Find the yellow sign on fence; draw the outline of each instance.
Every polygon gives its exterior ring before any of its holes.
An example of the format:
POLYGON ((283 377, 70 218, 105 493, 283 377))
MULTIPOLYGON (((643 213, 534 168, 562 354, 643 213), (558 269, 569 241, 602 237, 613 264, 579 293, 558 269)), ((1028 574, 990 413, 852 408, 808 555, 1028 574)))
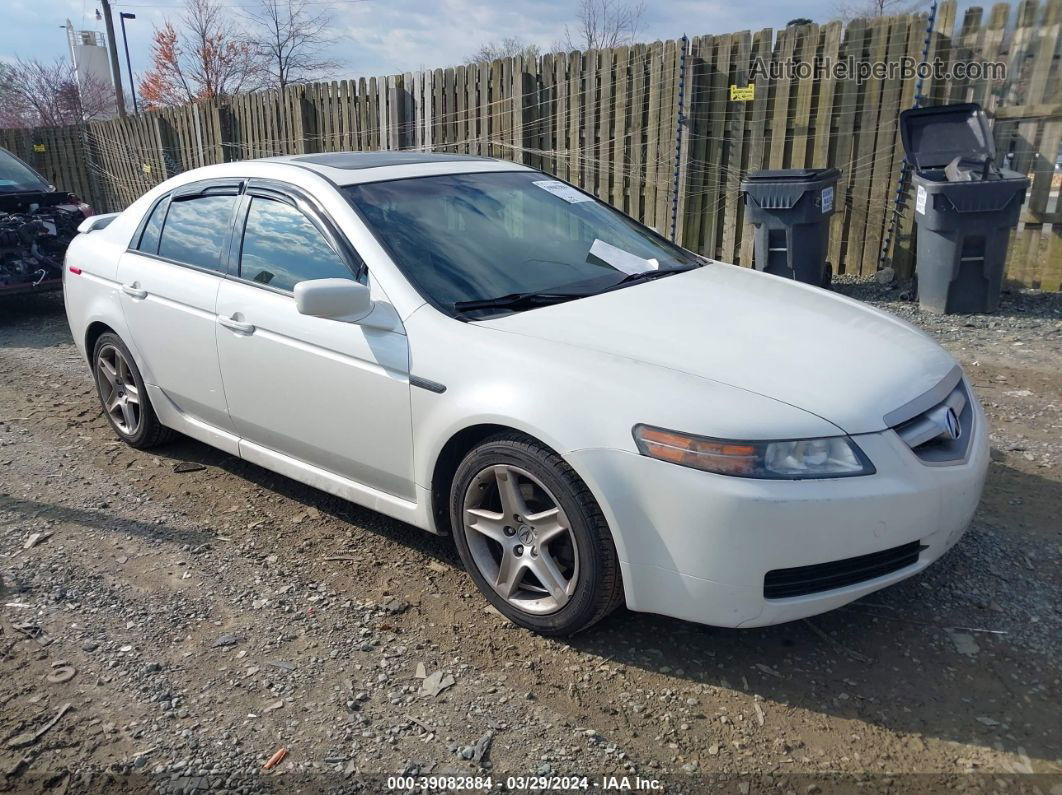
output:
POLYGON ((745 102, 755 100, 755 84, 751 84, 743 87, 742 88, 733 83, 730 87, 730 100, 734 101, 745 102))
POLYGON ((43 144, 33 144, 33 151, 37 153, 42 153, 46 152, 46 146, 43 144))

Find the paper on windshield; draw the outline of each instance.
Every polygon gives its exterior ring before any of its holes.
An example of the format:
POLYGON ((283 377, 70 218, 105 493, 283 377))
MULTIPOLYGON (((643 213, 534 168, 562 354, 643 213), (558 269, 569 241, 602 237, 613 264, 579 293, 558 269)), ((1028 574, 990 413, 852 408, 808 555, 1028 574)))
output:
POLYGON ((645 259, 596 238, 589 251, 589 252, 625 274, 632 274, 659 269, 659 262, 654 258, 645 259))
POLYGON ((557 180, 545 180, 532 182, 532 184, 570 203, 578 203, 592 201, 593 198, 562 182, 557 180))

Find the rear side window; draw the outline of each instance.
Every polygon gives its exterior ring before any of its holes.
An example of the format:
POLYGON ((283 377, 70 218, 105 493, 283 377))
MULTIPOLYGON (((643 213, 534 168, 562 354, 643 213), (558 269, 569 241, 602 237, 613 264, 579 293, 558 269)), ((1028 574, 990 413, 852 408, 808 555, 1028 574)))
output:
POLYGON ((324 278, 339 278, 354 279, 354 274, 343 259, 333 248, 318 228, 298 209, 282 202, 256 196, 252 199, 248 212, 242 243, 240 273, 241 278, 290 292, 298 282, 324 278))
POLYGON ((166 211, 169 205, 169 195, 156 204, 145 226, 137 249, 143 253, 158 254, 160 236, 166 215, 166 211))
POLYGON ((159 256, 182 263, 216 271, 222 271, 222 251, 227 241, 232 222, 232 213, 237 197, 233 195, 208 195, 185 199, 175 199, 171 201, 162 232, 158 252, 159 256))

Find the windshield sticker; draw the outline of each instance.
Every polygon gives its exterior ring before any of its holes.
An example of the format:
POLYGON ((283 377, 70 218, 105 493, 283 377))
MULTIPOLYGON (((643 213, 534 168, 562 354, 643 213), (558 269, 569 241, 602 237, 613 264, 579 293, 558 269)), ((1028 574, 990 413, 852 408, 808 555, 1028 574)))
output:
POLYGON ((536 186, 570 203, 577 203, 593 201, 593 198, 560 181, 554 180, 547 180, 543 181, 536 181, 532 183, 536 186))
POLYGON ((589 253, 597 257, 616 269, 628 275, 659 269, 659 262, 654 258, 646 259, 630 253, 624 250, 606 243, 596 238, 590 249, 589 253))

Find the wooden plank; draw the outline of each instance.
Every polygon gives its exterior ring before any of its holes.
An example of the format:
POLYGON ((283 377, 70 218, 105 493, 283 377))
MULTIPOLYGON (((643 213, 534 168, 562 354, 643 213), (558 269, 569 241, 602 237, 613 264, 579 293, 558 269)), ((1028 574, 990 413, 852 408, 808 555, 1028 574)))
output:
MULTIPOLYGON (((745 102, 727 104, 723 107, 727 107, 728 143, 730 150, 727 160, 728 165, 722 227, 722 241, 719 256, 724 262, 737 262, 742 233, 743 203, 741 199, 739 174, 743 173, 746 147, 746 130, 751 103, 745 102)), ((745 86, 749 83, 750 60, 752 49, 751 31, 743 31, 731 35, 732 51, 732 63, 731 80, 734 85, 745 86)), ((729 87, 723 86, 724 93, 729 87)))
POLYGON ((616 48, 614 66, 614 95, 615 111, 613 121, 611 156, 612 167, 610 204, 627 213, 629 207, 629 182, 627 176, 628 117, 630 110, 630 73, 631 51, 629 47, 616 48))
POLYGON ((1040 289, 1047 291, 1062 291, 1062 226, 1056 224, 1052 226, 1045 248, 1043 263, 1040 273, 1040 289))
MULTIPOLYGON (((809 167, 809 139, 811 131, 812 100, 816 81, 810 76, 796 81, 796 97, 794 105, 792 125, 793 129, 791 143, 790 166, 794 168, 809 167)), ((798 58, 801 63, 813 63, 817 49, 819 34, 819 26, 813 24, 799 27, 800 43, 798 51, 798 58)))
MULTIPOLYGON (((832 71, 828 71, 822 80, 818 81, 818 90, 815 123, 815 135, 811 150, 810 166, 818 168, 829 166, 833 106, 837 88, 837 80, 832 71)), ((839 21, 826 24, 821 30, 823 42, 821 54, 825 62, 836 62, 839 56, 843 29, 843 25, 839 21)))
MULTIPOLYGON (((708 64, 710 77, 707 85, 708 93, 707 97, 708 123, 705 129, 707 140, 706 161, 700 164, 702 175, 700 182, 700 205, 698 211, 701 216, 701 232, 700 251, 710 257, 718 257, 723 230, 720 206, 730 186, 729 174, 726 161, 728 137, 732 135, 743 135, 743 131, 732 128, 729 113, 739 111, 738 107, 731 108, 729 101, 729 90, 734 37, 730 35, 711 37, 711 46, 708 64)), ((733 185, 735 192, 740 185, 733 185)))
POLYGON ((569 64, 568 89, 569 110, 566 122, 566 160, 565 179, 573 184, 582 185, 581 151, 582 107, 584 95, 582 90, 584 67, 584 55, 576 51, 571 53, 569 64))
MULTIPOLYGON (((771 119, 768 169, 780 169, 786 167, 787 141, 787 134, 791 116, 790 103, 792 80, 783 69, 783 76, 772 84, 771 89, 773 112, 771 119)), ((779 33, 776 51, 776 60, 784 64, 793 59, 797 41, 799 36, 799 28, 787 28, 779 33)))
POLYGON ((646 88, 649 100, 645 157, 645 184, 644 188, 645 214, 645 224, 659 232, 663 232, 662 220, 659 214, 660 206, 657 193, 663 192, 666 196, 666 186, 662 192, 659 188, 658 166, 659 150, 659 136, 662 96, 661 77, 664 67, 664 51, 662 42, 654 42, 649 48, 649 69, 646 88))
POLYGON ((1027 203, 1030 214, 1042 216, 1047 214, 1055 172, 1055 166, 1062 140, 1062 121, 1052 121, 1045 124, 1040 138, 1038 155, 1033 171, 1033 179, 1027 203))
MULTIPOLYGON (((882 81, 880 107, 877 119, 877 132, 874 157, 870 173, 866 235, 864 243, 861 273, 875 273, 881 261, 882 241, 886 224, 894 208, 894 188, 897 171, 893 171, 893 164, 898 162, 895 156, 902 146, 898 134, 898 120, 900 111, 906 106, 903 101, 905 88, 913 89, 912 81, 903 81, 898 74, 892 74, 882 81)), ((910 44, 908 19, 902 16, 893 18, 889 26, 888 59, 891 63, 899 62, 907 51, 910 44)))
POLYGON ((597 67, 595 71, 595 81, 597 88, 595 123, 596 138, 594 144, 594 174, 595 194, 603 200, 608 201, 611 194, 610 146, 612 137, 612 118, 614 110, 612 97, 613 85, 614 54, 612 50, 599 50, 597 54, 597 67))
MULTIPOLYGON (((882 80, 872 79, 865 83, 859 110, 859 124, 851 177, 852 191, 851 214, 852 218, 848 233, 848 243, 846 261, 846 272, 872 273, 873 267, 863 262, 863 247, 871 204, 869 200, 872 167, 876 149, 878 127, 877 123, 881 100, 882 80)), ((869 57, 872 62, 884 60, 888 42, 889 22, 882 17, 870 21, 871 35, 869 57)))
POLYGON ((648 99, 646 91, 646 77, 647 65, 650 59, 648 46, 639 44, 631 50, 631 85, 630 140, 629 148, 630 156, 628 205, 630 214, 640 221, 647 224, 647 214, 645 168, 645 154, 648 128, 646 119, 648 99))
MULTIPOLYGON (((742 174, 761 169, 768 154, 766 143, 766 122, 770 109, 769 79, 764 75, 758 74, 755 79, 755 94, 751 110, 745 112, 749 115, 748 132, 749 146, 746 161, 742 168, 742 174)), ((772 58, 773 29, 766 28, 757 32, 753 38, 753 58, 768 64, 772 58)), ((747 267, 752 267, 754 263, 754 238, 751 229, 747 229, 743 226, 738 264, 747 267)))
MULTIPOLYGON (((856 81, 846 80, 840 82, 834 95, 832 130, 836 145, 833 153, 832 164, 840 168, 842 172, 835 197, 836 210, 831 223, 829 258, 836 273, 847 273, 845 258, 847 247, 846 237, 852 221, 851 207, 853 182, 852 170, 855 150, 855 122, 859 112, 861 91, 856 81)), ((842 58, 862 59, 870 31, 866 20, 858 19, 849 24, 846 29, 842 49, 842 58)))

